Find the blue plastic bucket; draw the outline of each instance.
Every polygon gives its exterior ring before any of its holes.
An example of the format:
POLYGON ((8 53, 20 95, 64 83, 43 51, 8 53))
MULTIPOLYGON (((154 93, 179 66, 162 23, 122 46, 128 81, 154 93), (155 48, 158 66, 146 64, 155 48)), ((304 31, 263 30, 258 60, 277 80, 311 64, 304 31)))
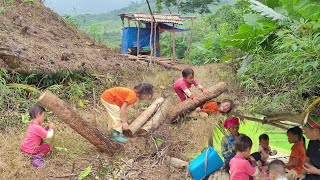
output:
POLYGON ((189 163, 189 167, 188 167, 190 175, 191 175, 193 179, 197 180, 201 180, 215 171, 219 170, 223 165, 223 161, 222 160, 216 151, 210 146, 198 156, 189 163))

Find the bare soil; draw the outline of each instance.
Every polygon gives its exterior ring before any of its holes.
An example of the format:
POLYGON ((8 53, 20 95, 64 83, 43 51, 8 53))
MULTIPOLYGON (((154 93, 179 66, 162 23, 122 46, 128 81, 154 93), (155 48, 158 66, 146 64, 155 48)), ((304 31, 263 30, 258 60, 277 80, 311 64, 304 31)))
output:
POLYGON ((20 3, 17 1, 12 4, 6 4, 5 1, 1 3, 5 8, 5 12, 0 15, 0 67, 18 71, 54 72, 65 69, 74 70, 79 70, 96 69, 103 72, 114 69, 118 69, 124 66, 132 66, 136 64, 131 63, 121 62, 121 58, 117 56, 118 52, 114 52, 90 38, 84 33, 74 27, 54 12, 40 3, 36 1, 32 3, 20 3))

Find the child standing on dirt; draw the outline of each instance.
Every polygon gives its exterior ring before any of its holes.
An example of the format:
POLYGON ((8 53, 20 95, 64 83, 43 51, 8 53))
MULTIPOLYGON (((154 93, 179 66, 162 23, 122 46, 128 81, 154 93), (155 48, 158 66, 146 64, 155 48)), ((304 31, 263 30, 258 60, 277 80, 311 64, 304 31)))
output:
POLYGON ((255 176, 259 175, 259 169, 257 168, 252 167, 247 158, 250 158, 251 161, 254 161, 254 159, 250 154, 252 147, 252 141, 248 136, 244 135, 240 135, 235 141, 234 145, 236 153, 236 155, 231 159, 230 164, 230 179, 233 180, 242 180, 249 179, 249 176, 255 176))
POLYGON ((228 130, 229 133, 222 138, 221 146, 222 148, 222 155, 224 158, 225 163, 224 168, 226 172, 229 172, 230 168, 229 163, 231 159, 236 155, 235 150, 234 143, 237 138, 241 135, 238 131, 239 131, 239 119, 235 117, 230 118, 226 119, 223 125, 224 128, 228 130))
POLYGON ((204 90, 204 89, 194 78, 194 71, 190 68, 185 68, 182 72, 182 78, 179 79, 175 81, 174 86, 174 90, 180 98, 181 102, 187 99, 187 97, 192 99, 194 98, 194 94, 192 94, 189 88, 191 88, 192 84, 194 84, 197 88, 203 92, 204 90))
POLYGON ((35 167, 40 167, 45 165, 45 163, 41 161, 43 157, 49 153, 51 149, 50 145, 46 143, 43 143, 43 139, 46 138, 52 138, 54 133, 54 128, 53 124, 51 124, 45 128, 44 128, 40 125, 44 122, 45 116, 45 110, 42 106, 38 105, 34 105, 29 109, 29 113, 31 120, 31 122, 28 128, 27 134, 25 138, 20 146, 20 150, 25 153, 29 155, 32 155, 33 157, 32 165, 37 166, 35 167))
POLYGON ((200 107, 196 108, 196 111, 200 112, 204 112, 208 114, 219 113, 223 114, 228 113, 234 108, 234 105, 233 101, 228 99, 225 99, 221 102, 216 102, 214 101, 205 103, 202 107, 200 107))
POLYGON ((126 108, 130 105, 134 104, 137 99, 143 100, 148 98, 152 96, 153 92, 153 85, 146 83, 142 83, 136 86, 135 86, 133 90, 128 88, 122 87, 116 87, 108 89, 103 92, 101 96, 101 101, 107 110, 109 115, 112 119, 112 124, 108 126, 112 126, 111 132, 112 140, 124 143, 128 141, 123 136, 123 130, 128 129, 128 124, 126 116, 126 108))
POLYGON ((306 157, 305 141, 303 136, 303 132, 298 126, 288 129, 287 134, 289 143, 293 143, 294 144, 291 149, 291 152, 288 163, 285 164, 285 165, 287 169, 287 178, 290 180, 294 179, 295 176, 302 173, 303 167, 306 157))

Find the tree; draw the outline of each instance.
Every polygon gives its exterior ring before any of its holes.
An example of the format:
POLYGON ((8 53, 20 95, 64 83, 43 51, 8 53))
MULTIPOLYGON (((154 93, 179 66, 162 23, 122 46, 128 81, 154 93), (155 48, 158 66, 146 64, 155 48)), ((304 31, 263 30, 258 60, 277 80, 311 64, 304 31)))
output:
POLYGON ((157 3, 157 8, 159 12, 163 9, 163 6, 167 7, 171 13, 170 7, 174 7, 177 9, 178 13, 194 13, 198 12, 201 14, 206 13, 210 13, 208 6, 209 5, 213 3, 217 3, 221 1, 219 0, 183 0, 185 1, 179 0, 157 0, 156 5, 157 3))

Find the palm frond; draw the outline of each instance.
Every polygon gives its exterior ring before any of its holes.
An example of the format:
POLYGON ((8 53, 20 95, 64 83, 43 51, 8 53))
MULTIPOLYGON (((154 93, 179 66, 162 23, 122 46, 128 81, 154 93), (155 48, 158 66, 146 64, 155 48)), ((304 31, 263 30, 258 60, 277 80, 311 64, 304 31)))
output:
POLYGON ((280 20, 282 21, 287 19, 289 18, 281 14, 276 12, 271 8, 267 7, 269 6, 264 5, 258 1, 254 0, 250 0, 251 5, 250 6, 251 9, 259 13, 263 16, 270 18, 275 21, 280 20))
POLYGON ((34 87, 29 85, 23 84, 11 83, 13 84, 7 84, 6 86, 10 88, 13 88, 22 89, 34 92, 41 92, 36 88, 34 87))

